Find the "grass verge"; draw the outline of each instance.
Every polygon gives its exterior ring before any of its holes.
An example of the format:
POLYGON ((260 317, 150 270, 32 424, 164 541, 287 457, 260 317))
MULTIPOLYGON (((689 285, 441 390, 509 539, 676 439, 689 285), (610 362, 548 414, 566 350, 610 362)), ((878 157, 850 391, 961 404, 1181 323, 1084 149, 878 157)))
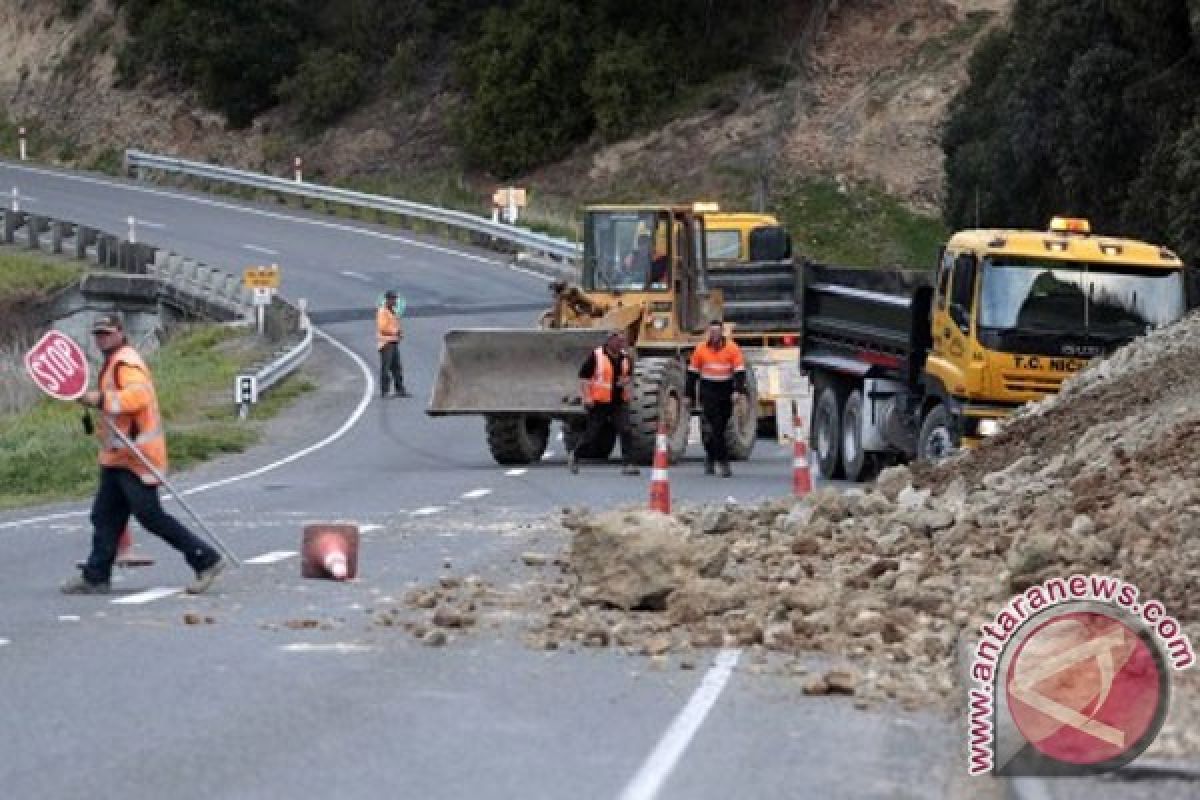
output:
POLYGON ((0 298, 12 295, 35 292, 40 293, 49 293, 65 287, 80 277, 84 271, 82 266, 68 261, 40 256, 36 253, 0 252, 0 298))
MULTIPOLYGON (((172 472, 223 454, 242 451, 260 440, 262 421, 278 413, 297 397, 315 386, 303 376, 294 376, 268 393, 249 422, 237 421, 230 395, 234 375, 254 358, 258 345, 253 333, 212 325, 185 328, 149 358, 165 422, 172 472)), ((96 479, 96 444, 82 432, 82 409, 74 404, 43 400, 24 413, 0 415, 0 509, 5 509, 85 497, 94 490, 96 479)))

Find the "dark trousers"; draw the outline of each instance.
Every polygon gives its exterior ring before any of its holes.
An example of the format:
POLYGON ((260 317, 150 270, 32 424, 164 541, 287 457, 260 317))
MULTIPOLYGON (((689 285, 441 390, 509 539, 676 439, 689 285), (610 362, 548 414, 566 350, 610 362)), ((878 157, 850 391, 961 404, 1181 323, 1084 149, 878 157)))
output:
POLYGON ((103 467, 91 514, 91 522, 94 528, 92 549, 83 571, 84 578, 91 583, 108 583, 117 553, 118 540, 131 515, 149 532, 158 536, 182 554, 189 565, 198 572, 214 565, 221 558, 215 549, 190 531, 162 508, 157 487, 144 484, 135 473, 123 468, 103 467))
POLYGON ((700 389, 700 400, 702 408, 702 439, 708 459, 720 463, 727 463, 729 459, 726 437, 726 432, 733 408, 732 399, 732 382, 712 383, 702 382, 700 389))
POLYGON ((576 447, 576 451, 600 440, 605 428, 611 425, 618 435, 624 463, 632 463, 632 441, 627 408, 623 402, 613 402, 609 403, 595 403, 589 408, 585 430, 576 447))
POLYGON ((380 362, 381 366, 380 381, 382 395, 386 396, 393 385, 398 392, 404 390, 403 370, 398 347, 398 343, 387 343, 380 350, 380 362))

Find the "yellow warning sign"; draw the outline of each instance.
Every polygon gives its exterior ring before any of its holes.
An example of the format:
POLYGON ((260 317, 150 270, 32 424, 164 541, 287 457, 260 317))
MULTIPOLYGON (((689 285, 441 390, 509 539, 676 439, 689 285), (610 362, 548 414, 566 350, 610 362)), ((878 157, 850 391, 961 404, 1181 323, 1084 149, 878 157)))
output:
POLYGON ((245 268, 243 276, 243 285, 249 289, 278 289, 280 285, 280 270, 276 264, 269 267, 254 266, 245 268))

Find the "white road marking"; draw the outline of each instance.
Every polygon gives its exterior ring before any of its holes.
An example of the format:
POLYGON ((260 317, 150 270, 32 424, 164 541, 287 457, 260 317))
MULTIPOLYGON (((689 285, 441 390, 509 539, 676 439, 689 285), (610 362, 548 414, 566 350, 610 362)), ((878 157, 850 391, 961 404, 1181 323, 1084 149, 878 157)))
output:
POLYGON ((700 685, 674 720, 641 768, 620 795, 620 800, 653 800, 657 795, 726 685, 741 654, 740 650, 723 649, 717 655, 714 664, 705 675, 700 685))
POLYGON ((357 279, 364 282, 370 282, 370 278, 363 274, 355 271, 348 270, 344 270, 339 273, 345 276, 357 279))
POLYGON ((111 601, 114 604, 144 604, 175 595, 183 592, 182 588, 174 587, 160 587, 141 592, 116 598, 111 601))
POLYGON ((9 639, 5 638, 0 638, 0 647, 6 646, 10 644, 11 643, 9 639))
POLYGON ((512 469, 505 472, 506 476, 518 477, 526 474, 528 470, 524 468, 515 468, 517 469, 512 469))
POLYGON ((76 622, 80 621, 80 617, 77 615, 60 615, 58 618, 59 621, 68 622, 76 622))
POLYGON ((279 252, 275 250, 251 244, 243 244, 242 247, 248 250, 259 253, 272 256, 278 256, 279 252))
POLYGON ((155 229, 163 229, 167 226, 165 224, 139 218, 136 218, 136 226, 145 227, 155 229))
MULTIPOLYGON (((222 487, 262 475, 319 450, 339 440, 353 427, 365 412, 375 394, 375 383, 372 372, 363 359, 337 340, 315 327, 313 332, 340 350, 357 364, 364 379, 364 389, 358 406, 338 429, 324 439, 280 459, 250 471, 194 487, 180 493, 186 496, 222 487)), ((20 519, 0 524, 0 530, 61 519, 84 517, 90 514, 89 509, 20 519)))
POLYGON ((377 530, 383 529, 384 526, 379 524, 366 524, 359 527, 360 533, 364 533, 371 532, 377 530))
POLYGON ((273 551, 248 559, 243 563, 260 565, 265 564, 271 564, 288 559, 297 555, 296 551, 273 551))
POLYGON ((492 493, 493 490, 488 488, 479 488, 464 493, 460 496, 464 499, 478 499, 492 493))
POLYGON ((409 514, 412 516, 425 516, 435 514, 446 510, 444 506, 429 506, 414 510, 409 514))
POLYGON ((322 652, 353 653, 366 652, 372 650, 369 646, 339 642, 330 644, 298 643, 283 645, 280 649, 286 652, 322 652))

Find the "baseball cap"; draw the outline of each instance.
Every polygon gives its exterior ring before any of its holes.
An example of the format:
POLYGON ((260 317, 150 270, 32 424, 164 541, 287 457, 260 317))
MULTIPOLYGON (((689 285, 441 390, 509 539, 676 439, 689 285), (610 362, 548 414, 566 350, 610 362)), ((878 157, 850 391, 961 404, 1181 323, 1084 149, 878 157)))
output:
POLYGON ((104 314, 96 317, 93 322, 91 329, 91 333, 102 333, 119 332, 123 330, 123 325, 119 316, 112 314, 104 314))

